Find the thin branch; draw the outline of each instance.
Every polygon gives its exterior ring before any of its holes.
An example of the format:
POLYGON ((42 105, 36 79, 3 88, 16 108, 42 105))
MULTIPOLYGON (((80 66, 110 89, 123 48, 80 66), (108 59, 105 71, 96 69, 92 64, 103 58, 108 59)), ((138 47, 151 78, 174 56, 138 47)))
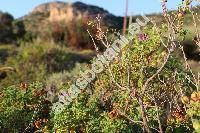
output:
POLYGON ((169 58, 171 53, 169 52, 164 62, 160 68, 158 69, 156 73, 149 78, 147 80, 142 88, 142 96, 144 94, 148 84, 150 83, 148 82, 150 82, 162 71, 166 64, 169 58))
POLYGON ((143 122, 141 121, 136 121, 134 120, 124 113, 122 111, 118 110, 118 112, 119 112, 121 116, 123 116, 127 119, 132 123, 138 123, 143 124, 143 122))

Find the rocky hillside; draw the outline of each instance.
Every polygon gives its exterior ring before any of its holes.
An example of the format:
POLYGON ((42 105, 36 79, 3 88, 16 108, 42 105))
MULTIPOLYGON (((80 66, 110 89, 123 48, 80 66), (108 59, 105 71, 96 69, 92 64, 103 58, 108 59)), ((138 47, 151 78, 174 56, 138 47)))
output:
POLYGON ((80 48, 87 48, 91 49, 94 45, 90 43, 91 40, 87 32, 88 27, 87 23, 89 22, 87 21, 93 20, 99 15, 101 18, 102 24, 105 28, 118 29, 122 29, 123 19, 122 17, 117 17, 111 14, 107 11, 102 8, 95 6, 89 5, 79 2, 72 3, 58 2, 49 2, 51 3, 47 3, 37 6, 32 12, 25 16, 21 18, 25 24, 26 30, 31 32, 32 36, 42 39, 46 40, 44 41, 52 40, 57 42, 66 43, 71 46, 74 46, 80 48))
POLYGON ((90 5, 85 4, 81 2, 69 3, 61 2, 57 1, 59 2, 52 2, 43 4, 38 6, 29 14, 23 18, 24 20, 29 19, 29 18, 39 14, 41 15, 45 15, 47 17, 44 19, 48 19, 51 22, 58 21, 62 21, 69 22, 75 19, 80 18, 93 18, 98 16, 98 13, 102 18, 102 19, 107 26, 111 28, 121 29, 122 25, 122 17, 117 17, 111 14, 107 11, 102 8, 96 6, 90 5))

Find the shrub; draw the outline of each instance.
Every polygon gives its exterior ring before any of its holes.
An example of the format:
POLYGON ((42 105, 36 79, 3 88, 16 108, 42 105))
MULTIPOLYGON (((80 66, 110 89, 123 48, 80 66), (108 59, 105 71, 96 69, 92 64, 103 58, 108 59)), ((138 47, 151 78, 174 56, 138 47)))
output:
POLYGON ((46 122, 49 118, 49 108, 50 104, 49 102, 45 100, 45 95, 44 88, 43 84, 36 82, 35 83, 29 84, 24 83, 19 86, 14 86, 6 88, 3 88, 0 92, 0 118, 1 116, 0 125, 0 131, 3 132, 22 132, 26 131, 33 132, 39 127, 36 126, 42 126, 42 123, 39 124, 41 125, 37 125, 37 121, 45 119, 47 119, 46 122))
MULTIPOLYGON (((177 133, 182 132, 193 132, 194 130, 199 131, 199 120, 198 116, 199 100, 194 104, 190 104, 187 108, 181 101, 181 97, 185 95, 190 95, 199 88, 199 78, 192 72, 185 56, 185 53, 182 45, 185 38, 188 34, 181 34, 184 29, 180 23, 184 17, 180 17, 180 11, 176 14, 169 14, 164 11, 164 16, 168 23, 168 17, 174 17, 179 16, 171 26, 164 23, 158 27, 155 23, 142 29, 140 36, 127 36, 132 38, 129 45, 120 52, 119 58, 117 58, 109 65, 105 68, 103 73, 99 74, 91 85, 87 87, 87 91, 91 89, 90 94, 82 89, 82 93, 78 97, 74 99, 70 105, 66 105, 62 113, 53 112, 53 121, 55 122, 53 130, 68 132, 150 132, 173 132, 177 133), (181 61, 177 58, 176 51, 180 50, 184 61, 181 61), (147 36, 146 39, 141 40, 141 36, 147 36), (193 122, 193 127, 190 126, 193 122)), ((183 3, 181 10, 187 8, 183 3)), ((67 89, 70 86, 66 86, 67 89)))
POLYGON ((16 39, 23 38, 26 32, 25 27, 23 21, 17 20, 13 22, 13 34, 14 34, 16 39))
POLYGON ((14 37, 12 29, 12 23, 14 19, 13 16, 7 13, 0 12, 0 34, 1 32, 0 37, 0 42, 3 43, 9 43, 13 41, 14 37))

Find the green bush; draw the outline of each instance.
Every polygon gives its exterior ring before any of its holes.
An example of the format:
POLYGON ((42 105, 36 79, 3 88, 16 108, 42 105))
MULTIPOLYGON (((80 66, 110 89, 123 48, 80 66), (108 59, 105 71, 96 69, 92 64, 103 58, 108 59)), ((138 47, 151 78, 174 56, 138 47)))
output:
POLYGON ((0 100, 0 131, 3 132, 24 132, 27 127, 28 132, 29 131, 33 131, 32 132, 37 129, 34 126, 37 120, 44 119, 49 119, 48 111, 49 109, 50 103, 46 102, 44 92, 44 88, 43 84, 37 82, 30 84, 23 84, 20 86, 13 86, 6 88, 2 89, 0 92, 1 95, 0 100))
POLYGON ((8 72, 6 78, 1 80, 0 84, 1 86, 0 88, 9 86, 14 84, 18 84, 22 82, 30 82, 30 83, 34 81, 44 81, 45 77, 46 77, 53 73, 65 71, 71 71, 75 66, 77 62, 81 63, 88 62, 93 56, 92 52, 87 52, 87 53, 75 51, 71 52, 69 48, 65 47, 60 47, 62 46, 53 43, 49 44, 43 43, 22 43, 16 50, 15 55, 8 56, 5 62, 1 65, 12 67, 15 69, 15 72, 8 72))
POLYGON ((0 12, 0 34, 1 32, 0 37, 0 42, 3 43, 9 43, 13 41, 14 37, 12 27, 12 23, 14 19, 13 16, 8 13, 6 13, 0 12))
MULTIPOLYGON (((177 58, 177 52, 179 48, 184 52, 181 45, 185 37, 189 34, 182 34, 181 30, 176 33, 178 37, 174 40, 170 40, 165 33, 169 32, 167 24, 163 24, 158 27, 154 25, 147 26, 141 31, 141 35, 148 35, 147 39, 141 41, 138 36, 133 36, 133 38, 128 46, 124 48, 120 54, 120 58, 115 59, 110 65, 106 67, 102 73, 96 76, 96 80, 87 87, 88 92, 83 91, 78 97, 74 99, 70 105, 67 105, 62 113, 52 112, 53 121, 54 121, 53 131, 64 132, 177 132, 192 132, 195 130, 191 127, 192 121, 196 131, 199 131, 198 119, 193 120, 192 116, 188 116, 187 113, 190 109, 187 110, 181 101, 181 96, 190 94, 198 88, 199 84, 195 79, 192 70, 185 68, 184 62, 177 58)), ((65 91, 70 87, 67 84, 65 91)), ((167 34, 174 36, 171 32, 167 34)), ((199 105, 194 105, 198 108, 199 105)))

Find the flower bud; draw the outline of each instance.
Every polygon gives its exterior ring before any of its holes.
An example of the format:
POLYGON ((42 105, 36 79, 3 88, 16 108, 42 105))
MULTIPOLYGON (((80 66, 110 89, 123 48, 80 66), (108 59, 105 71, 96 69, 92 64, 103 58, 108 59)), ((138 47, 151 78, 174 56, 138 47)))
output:
POLYGON ((187 96, 183 96, 182 98, 181 96, 181 100, 183 104, 185 104, 189 103, 189 98, 187 96))

